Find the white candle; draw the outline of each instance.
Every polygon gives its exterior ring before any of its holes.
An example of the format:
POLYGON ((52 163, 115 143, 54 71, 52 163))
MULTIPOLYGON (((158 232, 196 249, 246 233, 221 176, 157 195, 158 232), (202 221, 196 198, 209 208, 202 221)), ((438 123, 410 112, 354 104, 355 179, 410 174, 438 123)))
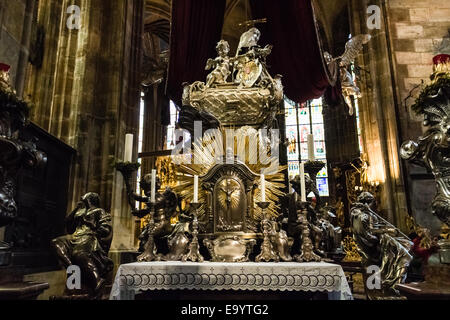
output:
POLYGON ((261 174, 261 202, 266 202, 266 194, 265 190, 266 186, 265 181, 265 175, 263 174, 261 174))
POLYGON ((134 137, 133 134, 127 134, 126 136, 125 147, 124 158, 124 162, 132 162, 133 148, 134 137))
POLYGON ((309 133, 307 137, 308 151, 308 160, 312 162, 316 161, 315 160, 315 150, 314 139, 314 135, 310 134, 309 133))
POLYGON ((151 202, 154 203, 156 202, 156 171, 154 168, 152 171, 151 189, 151 202))
POLYGON ((193 201, 194 203, 198 203, 198 194, 199 182, 199 178, 196 174, 194 177, 194 196, 193 201))
POLYGON ((300 165, 300 173, 301 191, 301 200, 302 202, 306 202, 307 201, 306 194, 306 188, 305 171, 305 167, 303 161, 300 165))

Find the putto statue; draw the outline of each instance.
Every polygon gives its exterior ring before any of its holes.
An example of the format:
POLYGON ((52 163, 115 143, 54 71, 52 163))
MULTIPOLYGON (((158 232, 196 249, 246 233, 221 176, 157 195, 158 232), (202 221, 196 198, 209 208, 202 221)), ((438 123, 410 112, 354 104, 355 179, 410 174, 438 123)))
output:
POLYGON ((66 219, 66 227, 69 234, 55 239, 51 242, 64 268, 74 265, 79 266, 81 270, 82 282, 86 285, 89 290, 89 296, 93 298, 100 298, 105 284, 107 275, 113 268, 113 262, 108 256, 113 234, 111 215, 100 207, 100 198, 98 194, 94 193, 86 193, 73 211, 69 213, 66 219))
MULTIPOLYGON (((176 209, 178 203, 176 194, 168 187, 164 193, 160 193, 161 185, 160 178, 156 176, 156 183, 155 202, 151 208, 150 203, 152 174, 147 174, 140 180, 140 186, 143 191, 144 197, 134 193, 130 190, 128 190, 129 195, 133 201, 137 201, 144 204, 144 208, 140 210, 132 209, 132 214, 137 217, 142 219, 152 213, 152 209, 154 210, 153 216, 151 218, 153 221, 145 226, 139 238, 140 240, 140 252, 143 252, 138 258, 139 261, 149 261, 150 257, 154 257, 158 260, 163 258, 161 254, 157 254, 158 249, 154 242, 155 239, 160 239, 171 235, 174 229, 170 221, 177 213, 176 209)), ((173 250, 178 250, 178 247, 173 247, 173 250)), ((173 252, 168 256, 174 256, 173 252)))
POLYGON ((230 69, 233 61, 228 55, 230 51, 229 45, 227 41, 222 40, 217 44, 216 48, 219 55, 216 59, 209 59, 207 63, 206 70, 215 69, 208 75, 206 85, 209 89, 214 85, 221 84, 225 84, 231 73, 230 69))
POLYGON ((398 294, 394 286, 404 280, 409 264, 412 258, 409 252, 412 246, 412 242, 398 229, 378 215, 373 209, 375 203, 375 199, 373 195, 367 192, 363 192, 358 198, 351 210, 352 231, 359 253, 362 258, 362 263, 365 268, 372 266, 376 266, 380 268, 380 274, 382 288, 367 288, 367 293, 370 298, 376 298, 378 292, 372 289, 381 289, 382 296, 396 296, 398 294))
POLYGON ((272 79, 266 68, 266 58, 272 53, 272 46, 268 44, 265 48, 261 48, 258 44, 261 34, 257 28, 252 28, 241 36, 240 44, 236 53, 236 57, 234 62, 235 68, 235 78, 234 82, 238 84, 241 88, 244 87, 251 88, 259 80, 272 79), (243 49, 247 49, 247 52, 241 53, 243 49))

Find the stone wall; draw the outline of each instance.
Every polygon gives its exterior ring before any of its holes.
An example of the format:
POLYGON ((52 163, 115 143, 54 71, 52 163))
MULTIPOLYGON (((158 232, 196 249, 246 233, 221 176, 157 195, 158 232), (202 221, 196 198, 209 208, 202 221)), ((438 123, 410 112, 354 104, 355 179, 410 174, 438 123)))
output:
MULTIPOLYGON (((429 83, 429 78, 433 70, 432 59, 437 53, 436 48, 442 41, 444 37, 449 37, 450 23, 450 2, 437 0, 388 0, 387 5, 389 28, 391 32, 392 58, 395 69, 395 78, 397 86, 399 110, 399 132, 402 142, 411 139, 415 139, 423 133, 422 118, 417 116, 410 108, 423 86, 429 83)), ((423 169, 405 163, 406 179, 411 213, 416 219, 418 223, 426 226, 437 232, 441 224, 438 219, 431 215, 431 202, 435 193, 435 185, 433 177, 423 169)))
MULTIPOLYGON (((389 26, 392 31, 392 37, 393 53, 396 65, 396 74, 399 93, 399 99, 402 104, 401 122, 403 135, 402 139, 413 138, 422 132, 421 121, 409 108, 414 103, 414 98, 406 100, 410 94, 412 90, 422 83, 422 81, 427 82, 432 71, 432 58, 436 55, 435 48, 442 40, 446 36, 448 37, 450 26, 450 2, 437 0, 389 0, 387 3, 389 15, 389 26)), ((417 89, 412 92, 413 96, 417 96, 417 89)))
MULTIPOLYGON (((115 161, 123 158, 126 133, 132 133, 137 137, 139 114, 140 88, 140 73, 144 4, 144 0, 120 1, 98 0, 94 1, 82 0, 50 0, 39 2, 37 23, 43 27, 45 33, 43 62, 40 68, 30 66, 26 92, 34 104, 32 120, 48 132, 65 142, 77 150, 77 156, 73 171, 69 206, 73 207, 85 192, 96 192, 100 194, 103 206, 113 214, 115 233, 113 248, 129 249, 134 247, 134 221, 126 205, 122 177, 114 168, 115 161), (66 9, 71 5, 77 5, 81 10, 79 29, 68 28, 67 22, 70 17, 66 9)), ((135 157, 138 152, 136 143, 135 157)))
POLYGON ((25 78, 25 73, 27 64, 30 45, 32 23, 35 10, 35 0, 0 0, 0 61, 11 66, 11 77, 12 83, 19 95, 22 95, 25 78))
POLYGON ((400 141, 398 122, 399 106, 397 102, 397 95, 394 72, 390 51, 390 28, 382 18, 381 29, 369 30, 367 26, 367 9, 369 5, 377 5, 384 9, 384 1, 350 0, 350 12, 353 35, 364 34, 370 34, 373 38, 364 48, 363 54, 358 58, 358 64, 366 71, 361 73, 358 83, 364 96, 360 100, 360 111, 361 133, 363 140, 363 148, 369 162, 368 177, 370 181, 377 181, 381 183, 380 200, 381 214, 390 221, 401 228, 405 228, 408 210, 401 164, 399 155, 400 141))

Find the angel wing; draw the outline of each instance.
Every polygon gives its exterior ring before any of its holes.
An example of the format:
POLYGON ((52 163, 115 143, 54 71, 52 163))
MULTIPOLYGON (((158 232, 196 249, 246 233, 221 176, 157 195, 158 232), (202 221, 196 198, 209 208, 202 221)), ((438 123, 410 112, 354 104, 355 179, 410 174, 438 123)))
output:
POLYGON ((216 67, 216 63, 215 60, 210 58, 209 60, 208 58, 207 64, 205 70, 210 70, 215 68, 216 67))
POLYGON ((236 53, 236 57, 238 56, 242 48, 248 48, 256 46, 260 38, 261 34, 261 32, 256 28, 252 28, 246 32, 242 34, 238 48, 236 53))
POLYGON ((362 50, 363 49, 363 45, 368 43, 371 39, 371 35, 367 34, 362 34, 356 36, 352 38, 347 42, 345 47, 345 51, 343 55, 339 57, 341 60, 341 66, 347 66, 351 64, 362 50))

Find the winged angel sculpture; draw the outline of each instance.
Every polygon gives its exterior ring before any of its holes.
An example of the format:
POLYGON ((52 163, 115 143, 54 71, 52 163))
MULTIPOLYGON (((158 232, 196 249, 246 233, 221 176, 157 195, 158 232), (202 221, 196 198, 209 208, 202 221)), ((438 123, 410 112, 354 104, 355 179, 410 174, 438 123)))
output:
POLYGON ((356 84, 355 78, 350 71, 351 66, 358 55, 362 51, 364 44, 367 44, 371 40, 371 36, 367 34, 361 34, 363 35, 358 35, 350 39, 346 44, 344 54, 338 57, 334 58, 327 52, 323 53, 331 73, 338 66, 340 74, 342 89, 342 93, 349 110, 350 115, 355 114, 351 97, 360 98, 362 97, 360 89, 356 84))

